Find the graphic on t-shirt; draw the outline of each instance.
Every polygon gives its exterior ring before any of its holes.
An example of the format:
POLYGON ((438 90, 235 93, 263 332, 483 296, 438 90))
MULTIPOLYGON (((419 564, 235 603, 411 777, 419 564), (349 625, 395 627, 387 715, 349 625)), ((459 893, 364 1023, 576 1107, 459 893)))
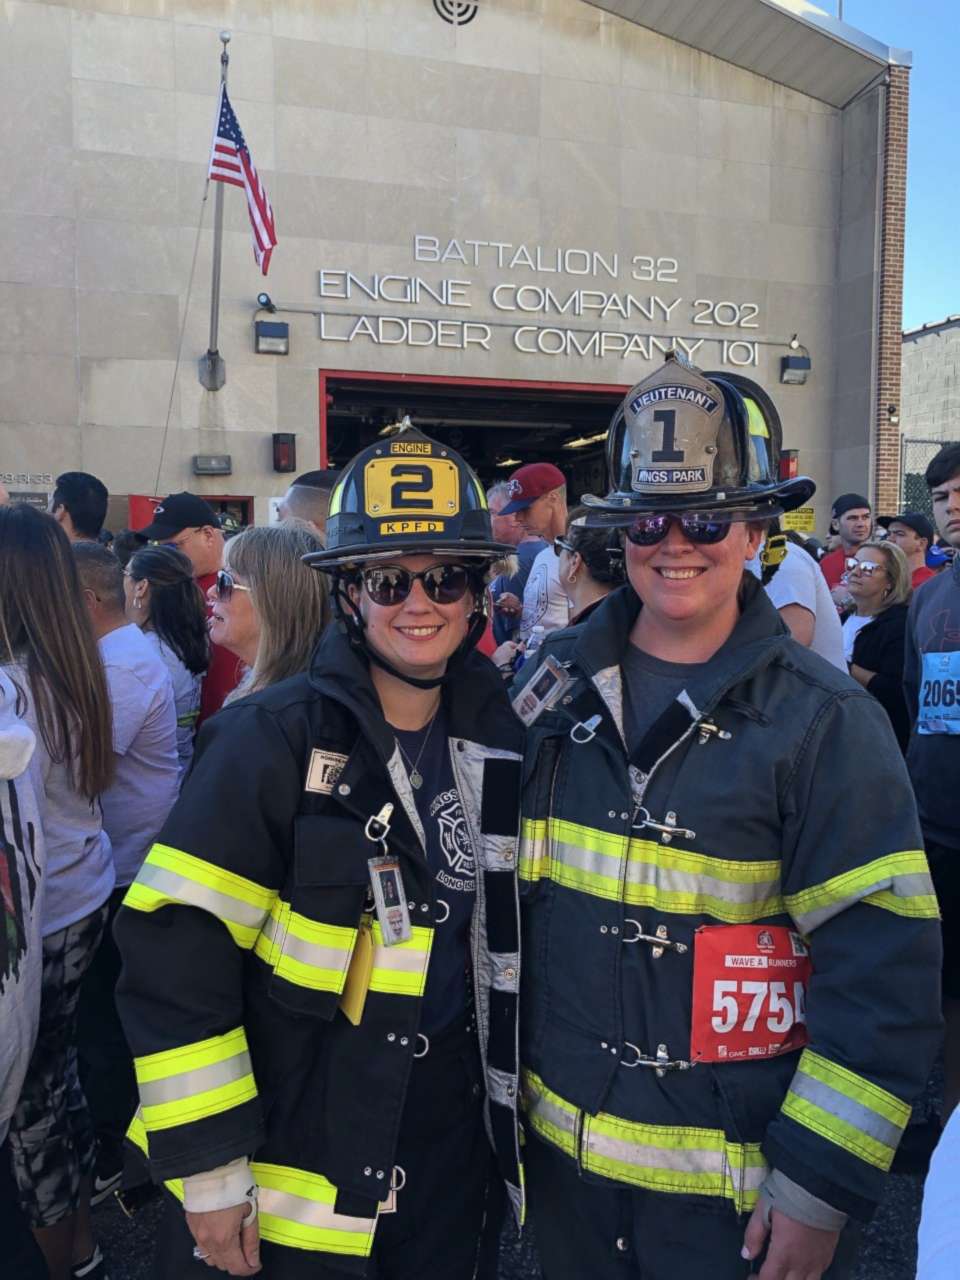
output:
POLYGON ((449 888, 464 892, 474 892, 476 888, 475 877, 476 870, 474 856, 470 844, 464 812, 458 791, 454 788, 442 791, 435 796, 430 806, 430 817, 436 819, 440 846, 452 874, 448 874, 442 870, 437 873, 437 880, 449 888))
POLYGON ((0 936, 0 995, 12 979, 15 983, 19 978, 21 965, 27 944, 26 924, 29 910, 33 906, 39 883, 39 869, 36 864, 35 833, 32 823, 22 826, 13 781, 7 781, 4 785, 7 793, 0 805, 0 910, 2 914, 2 932, 0 936))
POLYGON ((522 631, 527 632, 545 617, 548 607, 548 571, 544 565, 535 563, 527 582, 524 599, 525 607, 522 614, 520 627, 522 631))

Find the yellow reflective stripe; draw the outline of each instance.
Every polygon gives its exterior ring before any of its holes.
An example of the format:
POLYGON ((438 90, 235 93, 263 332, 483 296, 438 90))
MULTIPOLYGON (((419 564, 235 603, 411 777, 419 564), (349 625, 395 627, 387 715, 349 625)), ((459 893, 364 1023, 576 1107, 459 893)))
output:
POLYGON ((938 914, 935 895, 925 854, 922 850, 909 850, 886 855, 794 894, 784 896, 785 905, 801 932, 807 934, 848 907, 860 901, 869 901, 874 905, 903 915, 936 918, 938 914), (898 906, 891 906, 891 899, 897 900, 898 906))
POLYGON ((136 1058, 134 1064, 141 1096, 141 1117, 147 1132, 173 1127, 217 1114, 255 1098, 257 1093, 244 1030, 239 1027, 229 1033, 192 1044, 136 1058))
POLYGON ((784 1114, 868 1163, 883 1170, 888 1170, 912 1109, 893 1095, 863 1077, 809 1050, 805 1050, 782 1108, 784 1114))
POLYGON ((356 929, 317 922, 293 911, 288 902, 278 899, 273 904, 268 918, 256 942, 255 953, 273 968, 278 977, 297 985, 342 994, 357 935, 356 929))
POLYGON ((548 850, 543 860, 544 874, 565 887, 607 899, 681 914, 704 915, 731 923, 748 922, 784 911, 780 890, 780 860, 754 862, 725 859, 597 829, 559 819, 550 819, 545 827, 548 850))
POLYGON ((539 820, 523 819, 521 826, 518 869, 520 878, 531 881, 539 880, 543 873, 544 859, 547 847, 547 820, 539 820))
POLYGON ((132 909, 151 912, 168 905, 186 905, 200 908, 217 917, 226 926, 237 945, 246 950, 253 946, 277 892, 187 853, 162 844, 154 844, 137 877, 125 895, 124 904, 132 909))
MULTIPOLYGON (((142 1119, 141 1108, 138 1108, 127 1129, 126 1137, 149 1159, 148 1140, 148 1135, 142 1119)), ((163 1183, 171 1193, 182 1203, 184 1198, 183 1179, 170 1179, 163 1183)))
POLYGON ((579 1161, 586 1170, 619 1182, 668 1193, 711 1195, 731 1200, 739 1212, 753 1207, 768 1169, 758 1144, 731 1143, 721 1130, 649 1124, 626 1120, 604 1113, 590 1117, 548 1089, 537 1075, 529 1071, 524 1073, 524 1096, 528 1119, 535 1132, 579 1161), (576 1136, 579 1128, 580 1136, 579 1153, 576 1136))
POLYGON ((388 947, 384 945, 382 932, 378 921, 364 916, 364 923, 371 925, 374 946, 373 961, 369 990, 385 993, 420 997, 424 994, 433 935, 433 928, 414 926, 409 940, 388 947))
POLYGON ((275 1165, 253 1162, 252 1171, 259 1190, 259 1220, 261 1237, 274 1243, 296 1248, 365 1257, 371 1254, 377 1218, 366 1218, 337 1214, 334 1208, 338 1189, 323 1176, 275 1165))

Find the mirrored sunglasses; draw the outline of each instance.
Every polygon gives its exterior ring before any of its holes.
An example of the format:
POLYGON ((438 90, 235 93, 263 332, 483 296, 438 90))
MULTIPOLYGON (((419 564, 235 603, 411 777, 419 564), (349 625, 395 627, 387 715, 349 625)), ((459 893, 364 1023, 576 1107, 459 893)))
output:
POLYGON ((726 538, 732 522, 732 515, 725 513, 721 515, 715 512, 685 512, 637 516, 632 524, 625 530, 628 541, 639 546, 651 546, 665 540, 672 522, 678 524, 683 534, 690 542, 700 545, 716 544, 726 538))
POLYGON ((858 573, 870 577, 876 573, 885 571, 885 566, 879 563, 871 561, 861 561, 852 556, 845 559, 845 567, 847 574, 858 573))
POLYGON ((216 577, 216 592, 219 600, 227 602, 231 599, 234 590, 249 592, 250 588, 237 582, 228 571, 219 570, 216 577))
POLYGON ((400 604, 408 598, 416 581, 420 582, 429 600, 437 604, 453 604, 462 599, 471 584, 471 573, 465 566, 456 564, 440 564, 416 573, 401 566, 375 566, 364 569, 360 576, 368 596, 376 605, 387 606, 400 604))

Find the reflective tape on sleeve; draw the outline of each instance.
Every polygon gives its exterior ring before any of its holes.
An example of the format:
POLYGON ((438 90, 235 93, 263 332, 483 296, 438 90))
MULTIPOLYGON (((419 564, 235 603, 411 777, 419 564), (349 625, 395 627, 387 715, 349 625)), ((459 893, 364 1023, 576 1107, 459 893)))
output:
POLYGON ((939 914, 937 902, 924 851, 914 850, 889 854, 794 894, 786 895, 784 901, 787 909, 801 932, 808 935, 818 927, 854 904, 861 901, 904 916, 937 919, 939 914))
POLYGON ((369 990, 383 993, 422 997, 425 988, 434 929, 427 927, 413 926, 410 939, 391 946, 385 946, 379 922, 366 917, 367 922, 372 924, 372 934, 374 946, 373 963, 369 990))
POLYGON ((619 1183, 667 1193, 713 1196, 731 1201, 739 1213, 750 1209, 756 1204, 760 1187, 769 1169, 758 1145, 730 1142, 722 1130, 640 1123, 601 1112, 595 1117, 582 1112, 547 1088, 536 1074, 524 1072, 524 1103, 530 1127, 542 1138, 577 1160, 585 1170, 619 1183))
POLYGON ((807 1049, 802 1055, 782 1108, 786 1116, 868 1163, 884 1171, 889 1169, 902 1134, 910 1116, 911 1108, 893 1095, 853 1072, 807 1049))
POLYGON ((275 891, 187 853, 162 844, 154 844, 137 877, 125 895, 124 906, 149 913, 168 905, 184 905, 200 908, 221 920, 238 946, 246 950, 253 947, 276 895, 275 891))
POLYGON ((519 876, 521 880, 532 882, 538 881, 545 873, 545 860, 547 848, 547 820, 522 819, 519 851, 519 876))
POLYGON ((317 922, 293 911, 288 902, 276 899, 255 945, 255 953, 272 968, 278 977, 299 986, 342 994, 357 935, 356 929, 317 922))
POLYGON ((338 1189, 323 1176, 277 1165, 254 1162, 251 1167, 259 1190, 259 1226, 261 1237, 274 1243, 297 1249, 365 1257, 371 1254, 377 1219, 342 1215, 334 1211, 338 1189))
POLYGON ((140 1114, 146 1133, 174 1127, 223 1112, 253 1099, 257 1093, 244 1029, 237 1028, 227 1034, 133 1059, 141 1098, 140 1114))

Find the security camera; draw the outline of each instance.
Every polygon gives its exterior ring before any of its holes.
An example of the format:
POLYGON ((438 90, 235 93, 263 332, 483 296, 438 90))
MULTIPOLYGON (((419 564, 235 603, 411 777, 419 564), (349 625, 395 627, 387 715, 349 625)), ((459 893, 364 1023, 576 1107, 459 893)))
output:
POLYGON ((275 313, 277 309, 269 294, 263 292, 257 295, 257 299, 258 305, 261 309, 266 310, 271 313, 275 313))

